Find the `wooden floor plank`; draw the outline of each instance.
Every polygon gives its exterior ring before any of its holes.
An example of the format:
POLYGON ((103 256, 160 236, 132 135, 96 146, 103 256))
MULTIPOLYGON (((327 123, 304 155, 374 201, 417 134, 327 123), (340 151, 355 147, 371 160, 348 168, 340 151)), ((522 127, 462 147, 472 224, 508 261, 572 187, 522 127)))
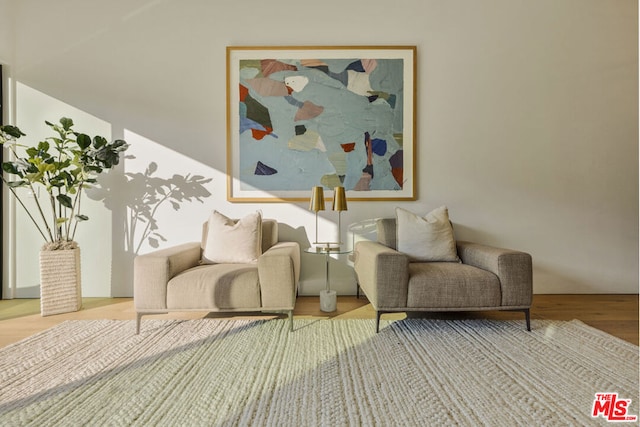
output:
MULTIPOLYGON (((531 311, 531 319, 567 320, 578 319, 587 324, 632 343, 638 346, 639 338, 638 295, 534 295, 531 311)), ((136 318, 132 298, 83 298, 83 309, 77 312, 44 317, 40 316, 39 299, 0 300, 0 347, 7 345, 54 326, 66 320, 99 319, 132 320, 136 318)), ((339 296, 337 310, 331 313, 320 312, 318 297, 298 297, 293 318, 360 319, 375 319, 375 312, 365 297, 339 296)), ((411 314, 409 315, 434 318, 479 318, 502 319, 522 319, 524 328, 524 314, 516 312, 470 312, 468 313, 443 313, 411 314)), ((188 319, 207 317, 256 317, 253 313, 231 314, 209 314, 205 312, 181 312, 147 317, 149 318, 188 319)), ((384 314, 383 319, 400 319, 406 317, 404 313, 384 314)), ((270 317, 268 314, 259 317, 270 317)))

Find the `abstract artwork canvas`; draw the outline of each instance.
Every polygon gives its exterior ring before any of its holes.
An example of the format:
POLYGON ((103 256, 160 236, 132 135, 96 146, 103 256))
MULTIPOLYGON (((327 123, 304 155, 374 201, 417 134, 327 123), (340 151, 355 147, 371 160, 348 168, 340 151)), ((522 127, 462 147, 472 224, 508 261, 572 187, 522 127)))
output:
POLYGON ((228 200, 236 202, 279 201, 307 201, 311 188, 319 185, 329 190, 343 185, 349 200, 415 200, 415 84, 416 46, 383 46, 379 47, 227 47, 227 156, 228 200))

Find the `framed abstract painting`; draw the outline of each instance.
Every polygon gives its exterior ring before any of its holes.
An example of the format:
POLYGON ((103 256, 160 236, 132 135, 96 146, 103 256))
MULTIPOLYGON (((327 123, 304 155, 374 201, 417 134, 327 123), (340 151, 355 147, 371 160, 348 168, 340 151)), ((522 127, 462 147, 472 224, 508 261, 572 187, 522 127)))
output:
POLYGON ((415 138, 416 46, 243 47, 229 46, 227 50, 227 199, 234 202, 308 201, 311 188, 318 185, 330 190, 339 185, 345 188, 348 200, 416 200, 415 172, 416 144, 415 138))

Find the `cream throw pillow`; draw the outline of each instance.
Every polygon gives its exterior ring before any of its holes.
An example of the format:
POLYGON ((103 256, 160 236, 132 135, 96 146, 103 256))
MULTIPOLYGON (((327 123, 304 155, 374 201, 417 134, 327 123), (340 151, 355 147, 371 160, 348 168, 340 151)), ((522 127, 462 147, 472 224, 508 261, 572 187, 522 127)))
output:
POLYGON ((441 261, 460 262, 457 253, 453 230, 449 219, 447 206, 442 206, 422 217, 401 208, 396 208, 397 232, 397 249, 409 256, 410 261, 441 261))
POLYGON ((255 263, 261 254, 262 232, 262 216, 260 212, 250 214, 238 220, 231 219, 217 211, 213 211, 208 222, 208 229, 202 259, 203 264, 222 263, 255 263))

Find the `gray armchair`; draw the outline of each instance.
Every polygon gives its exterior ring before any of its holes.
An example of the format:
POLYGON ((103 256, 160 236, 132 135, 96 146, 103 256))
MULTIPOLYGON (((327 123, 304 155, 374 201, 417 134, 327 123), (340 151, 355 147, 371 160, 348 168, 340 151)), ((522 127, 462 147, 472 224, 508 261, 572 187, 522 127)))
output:
POLYGON ((202 252, 206 241, 207 223, 204 224, 202 241, 184 244, 170 248, 157 251, 136 257, 134 263, 134 302, 136 313, 136 333, 139 333, 142 315, 161 314, 173 311, 246 312, 258 311, 267 312, 288 312, 291 331, 293 328, 293 314, 300 271, 300 248, 298 242, 278 242, 278 222, 265 218, 262 222, 262 254, 256 263, 216 264, 201 264, 202 252))
POLYGON ((530 255, 523 252, 497 248, 470 242, 456 241, 457 254, 462 262, 410 262, 406 255, 396 250, 396 218, 386 218, 377 220, 377 242, 361 241, 355 245, 354 265, 359 285, 366 295, 376 312, 376 333, 378 329, 381 314, 395 312, 410 312, 507 310, 524 312, 527 330, 530 330, 530 308, 532 300, 532 260, 530 255))

